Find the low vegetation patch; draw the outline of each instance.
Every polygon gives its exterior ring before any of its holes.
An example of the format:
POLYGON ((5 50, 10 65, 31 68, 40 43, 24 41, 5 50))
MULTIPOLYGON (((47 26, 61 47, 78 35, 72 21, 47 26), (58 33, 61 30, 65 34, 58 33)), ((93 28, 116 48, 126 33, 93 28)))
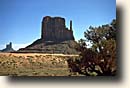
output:
POLYGON ((23 55, 17 54, 1 53, 0 56, 0 75, 13 76, 71 76, 71 74, 70 69, 69 69, 67 60, 73 58, 71 59, 76 58, 78 58, 78 56, 75 56, 53 55, 31 54, 33 55, 29 54, 26 54, 28 55, 24 54, 23 55))

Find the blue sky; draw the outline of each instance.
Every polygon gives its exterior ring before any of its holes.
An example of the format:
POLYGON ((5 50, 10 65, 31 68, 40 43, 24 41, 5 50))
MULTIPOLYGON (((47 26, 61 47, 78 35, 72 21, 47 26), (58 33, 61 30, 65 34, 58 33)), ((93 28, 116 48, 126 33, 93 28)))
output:
POLYGON ((46 16, 52 16, 52 17, 56 16, 60 16, 65 18, 66 22, 66 26, 69 27, 69 21, 72 20, 73 22, 73 26, 74 36, 76 40, 80 40, 79 39, 84 37, 84 32, 90 25, 94 26, 98 26, 104 24, 110 23, 112 20, 116 18, 116 0, 0 0, 0 49, 4 48, 6 43, 12 42, 15 49, 17 49, 21 47, 25 47, 26 45, 30 44, 37 39, 40 38, 41 32, 41 22, 43 17, 46 16))

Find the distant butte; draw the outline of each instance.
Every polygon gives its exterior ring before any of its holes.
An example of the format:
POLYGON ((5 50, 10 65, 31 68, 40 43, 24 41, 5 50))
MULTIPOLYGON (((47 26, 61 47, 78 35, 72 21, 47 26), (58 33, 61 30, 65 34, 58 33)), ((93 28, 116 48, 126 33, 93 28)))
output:
POLYGON ((73 33, 72 25, 72 21, 70 21, 70 28, 68 29, 65 24, 65 19, 61 17, 53 17, 47 16, 45 17, 44 17, 42 21, 41 34, 41 38, 35 41, 30 45, 24 48, 19 49, 18 52, 35 52, 50 53, 60 53, 69 54, 73 54, 77 53, 77 50, 76 52, 75 47, 77 44, 74 38, 73 33))
POLYGON ((5 49, 1 50, 1 52, 14 52, 15 51, 12 47, 12 42, 9 42, 11 43, 7 44, 5 49))

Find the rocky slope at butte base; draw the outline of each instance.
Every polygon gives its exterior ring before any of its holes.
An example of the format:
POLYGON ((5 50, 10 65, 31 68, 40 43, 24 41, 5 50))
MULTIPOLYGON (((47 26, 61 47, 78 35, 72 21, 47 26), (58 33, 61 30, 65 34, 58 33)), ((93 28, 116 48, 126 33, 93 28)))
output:
POLYGON ((55 43, 57 42, 53 43, 55 42, 48 42, 50 41, 46 42, 42 42, 42 40, 40 39, 36 41, 30 45, 25 48, 22 48, 17 51, 18 52, 19 52, 23 53, 21 52, 25 53, 23 52, 30 53, 55 53, 70 54, 78 54, 78 53, 75 48, 76 48, 77 44, 77 42, 73 40, 71 40, 60 42, 55 43))

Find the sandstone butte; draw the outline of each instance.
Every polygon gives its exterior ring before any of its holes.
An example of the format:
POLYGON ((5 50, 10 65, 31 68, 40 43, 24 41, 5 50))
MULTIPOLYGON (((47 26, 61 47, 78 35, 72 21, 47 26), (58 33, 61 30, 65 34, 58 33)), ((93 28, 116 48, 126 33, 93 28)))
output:
POLYGON ((70 23, 70 28, 67 28, 65 24, 65 19, 61 17, 55 17, 45 16, 47 17, 43 17, 41 27, 41 37, 42 38, 38 39, 31 44, 24 48, 19 49, 17 52, 28 53, 34 53, 32 52, 39 53, 50 53, 67 54, 76 54, 78 53, 75 48, 77 44, 73 35, 72 22, 71 20, 70 23))

